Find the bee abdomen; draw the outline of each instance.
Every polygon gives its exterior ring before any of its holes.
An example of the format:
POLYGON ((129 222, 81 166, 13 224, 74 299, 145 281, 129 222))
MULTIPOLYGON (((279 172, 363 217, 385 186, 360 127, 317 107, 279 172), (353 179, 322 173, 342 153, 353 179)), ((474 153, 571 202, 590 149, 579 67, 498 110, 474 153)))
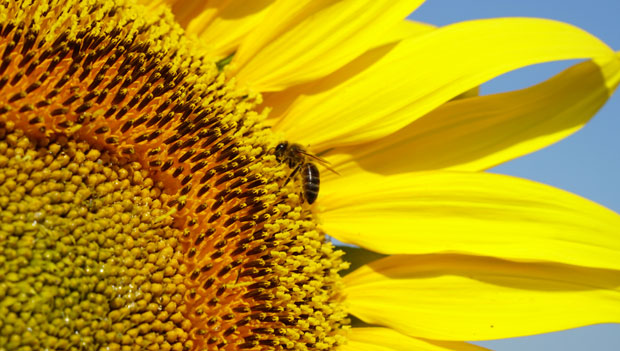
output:
POLYGON ((303 179, 303 187, 305 200, 310 204, 311 204, 317 199, 319 190, 320 182, 320 177, 318 168, 314 164, 310 163, 307 163, 303 165, 302 175, 303 179))

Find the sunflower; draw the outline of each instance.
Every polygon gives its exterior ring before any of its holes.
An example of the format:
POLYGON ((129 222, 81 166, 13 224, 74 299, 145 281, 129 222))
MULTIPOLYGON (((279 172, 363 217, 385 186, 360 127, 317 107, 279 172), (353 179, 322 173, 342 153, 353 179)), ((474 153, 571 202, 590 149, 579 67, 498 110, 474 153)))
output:
POLYGON ((620 322, 620 215, 579 197, 538 183, 480 171, 547 146, 575 132, 601 107, 620 81, 620 56, 596 38, 570 25, 542 19, 508 18, 465 22, 440 28, 404 20, 422 1, 200 1, 136 4, 131 1, 32 1, 5 1, 0 8, 0 278, 0 350, 482 350, 465 342, 533 334, 597 323, 620 322), (579 58, 589 59, 538 85, 523 90, 478 97, 476 87, 502 73, 534 63, 579 58), (326 238, 326 234, 358 248, 337 249, 326 238))

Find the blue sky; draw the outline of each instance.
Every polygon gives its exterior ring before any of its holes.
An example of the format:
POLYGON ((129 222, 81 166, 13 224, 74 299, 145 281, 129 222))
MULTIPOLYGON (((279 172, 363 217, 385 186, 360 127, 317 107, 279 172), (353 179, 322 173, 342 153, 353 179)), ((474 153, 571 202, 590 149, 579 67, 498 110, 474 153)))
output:
MULTIPOLYGON (((494 168, 492 172, 513 175, 534 180, 576 193, 606 206, 620 213, 620 95, 618 91, 586 127, 574 135, 548 148, 494 168)), ((592 0, 588 1, 564 0, 429 0, 409 18, 438 25, 443 25, 470 19, 513 16, 521 16, 550 18, 573 24, 586 30, 603 40, 615 50, 620 50, 620 0, 592 0)), ((606 351, 620 351, 620 325, 598 325, 578 329, 536 336, 478 343, 498 351, 583 351, 587 350, 606 351)), ((569 65, 565 62, 538 65, 507 74, 482 86, 482 94, 518 89, 534 84, 553 75, 569 65)))

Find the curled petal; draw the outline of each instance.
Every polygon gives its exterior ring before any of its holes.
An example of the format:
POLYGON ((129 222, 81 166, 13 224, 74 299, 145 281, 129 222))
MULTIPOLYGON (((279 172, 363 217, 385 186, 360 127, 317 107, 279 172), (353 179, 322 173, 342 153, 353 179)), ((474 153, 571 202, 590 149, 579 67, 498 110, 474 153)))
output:
POLYGON ((390 174, 424 170, 443 169, 474 171, 483 170, 543 148, 568 136, 583 127, 607 100, 616 88, 620 79, 620 56, 615 55, 602 59, 580 63, 568 69, 549 80, 529 88, 517 91, 449 102, 395 133, 370 143, 338 149, 338 153, 329 158, 341 174, 365 171, 382 174, 390 174))
POLYGON ((449 100, 499 75, 524 66, 549 61, 581 58, 610 57, 614 52, 596 38, 585 32, 569 25, 548 20, 521 18, 505 18, 464 22, 444 27, 402 42, 375 64, 352 78, 341 81, 337 74, 332 80, 322 80, 311 95, 300 96, 285 113, 283 117, 273 128, 286 134, 289 138, 311 146, 315 150, 324 150, 332 147, 363 143, 394 133, 449 100))

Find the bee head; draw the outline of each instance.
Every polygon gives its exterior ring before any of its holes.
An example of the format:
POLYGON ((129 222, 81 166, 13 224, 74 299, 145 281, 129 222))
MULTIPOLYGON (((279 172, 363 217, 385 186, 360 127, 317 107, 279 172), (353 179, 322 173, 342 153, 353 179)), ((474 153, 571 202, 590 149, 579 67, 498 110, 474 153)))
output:
POLYGON ((274 154, 277 160, 282 161, 282 158, 285 154, 289 144, 287 143, 289 142, 285 141, 280 143, 275 147, 274 154))

